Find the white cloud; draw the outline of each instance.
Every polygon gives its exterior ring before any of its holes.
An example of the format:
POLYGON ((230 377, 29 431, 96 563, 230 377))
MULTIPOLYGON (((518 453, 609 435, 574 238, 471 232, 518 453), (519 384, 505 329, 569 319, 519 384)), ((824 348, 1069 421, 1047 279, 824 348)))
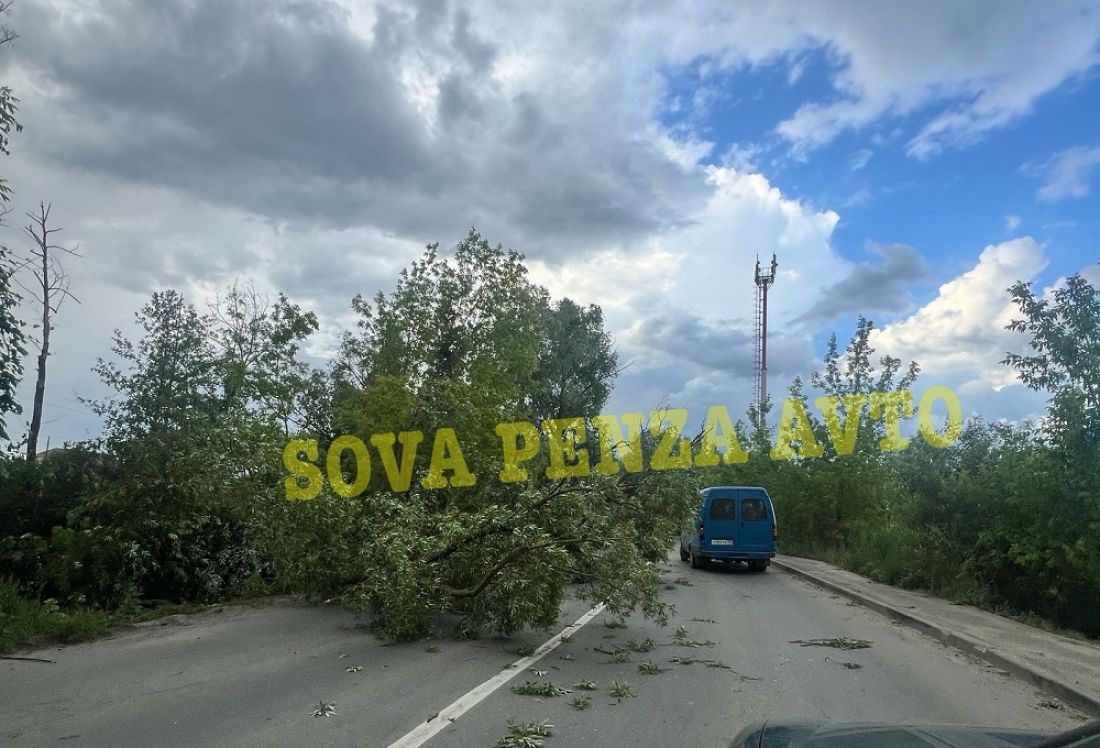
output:
MULTIPOLYGON (((59 328, 56 391, 90 393, 88 367, 152 289, 173 285, 200 296, 219 284, 244 275, 338 321, 352 293, 382 290, 426 241, 456 242, 473 223, 490 239, 529 253, 533 275, 555 293, 602 304, 626 355, 641 360, 621 381, 615 396, 631 407, 654 391, 692 397, 744 386, 743 361, 730 362, 730 349, 670 356, 662 320, 686 320, 683 336, 726 346, 751 330, 753 259, 779 253, 780 277, 770 296, 776 335, 773 390, 810 360, 810 330, 793 322, 854 268, 830 246, 839 214, 784 195, 760 172, 758 144, 732 145, 715 168, 698 166, 715 148, 701 125, 715 103, 729 101, 727 72, 754 65, 787 64, 791 82, 824 56, 836 91, 793 112, 777 129, 797 150, 807 151, 843 132, 913 112, 928 120, 909 148, 917 156, 965 141, 1026 112, 1037 97, 1096 62, 1097 14, 1086 5, 1001 6, 946 2, 935 8, 902 4, 866 9, 791 1, 737 6, 693 0, 664 3, 542 4, 518 12, 494 2, 357 3, 169 2, 152 11, 139 3, 72 12, 49 0, 24 0, 13 6, 12 24, 22 35, 20 57, 0 61, 19 98, 25 130, 6 162, 20 212, 45 196, 90 258, 73 278, 89 312, 59 328), (660 122, 671 94, 678 94, 687 126, 670 130, 660 122), (669 92, 666 73, 698 68, 689 92, 669 92)), ((905 137, 901 126, 873 134, 885 145, 905 137)), ((898 341, 916 340, 922 333, 898 326, 898 341)), ((862 168, 871 154, 856 151, 851 167, 862 168)))
POLYGON ((921 116, 925 122, 907 144, 908 154, 924 159, 948 147, 965 145, 1029 112, 1037 99, 1100 62, 1097 39, 1100 34, 1100 15, 1095 4, 1077 1, 1043 3, 1041 13, 1036 5, 943 1, 930 4, 897 3, 877 6, 873 13, 847 6, 851 13, 837 12, 837 7, 822 3, 800 4, 789 22, 828 48, 839 64, 832 78, 839 97, 828 103, 806 102, 776 129, 801 152, 830 142, 839 132, 866 127, 885 117, 921 116))
POLYGON ((820 210, 784 195, 763 176, 724 167, 707 167, 706 172, 713 192, 706 206, 683 227, 661 238, 661 249, 680 258, 662 274, 641 284, 628 273, 620 273, 617 260, 606 267, 597 259, 582 266, 585 272, 602 280, 602 293, 617 296, 623 287, 636 291, 626 309, 608 317, 617 323, 616 337, 623 360, 634 363, 620 378, 611 404, 614 409, 646 408, 664 398, 695 411, 720 401, 739 410, 746 406, 752 383, 753 273, 757 256, 767 263, 773 250, 779 256, 779 277, 768 298, 772 324, 769 347, 772 387, 783 388, 795 374, 803 375, 813 362, 812 329, 794 322, 825 289, 848 275, 853 265, 837 255, 829 243, 840 217, 834 211, 820 210))
POLYGON ((1014 371, 1000 363, 1007 351, 1020 351, 1027 341, 1019 334, 1007 331, 1005 327, 1015 314, 1015 308, 1009 301, 1007 289, 1017 281, 1031 281, 1049 264, 1042 246, 1028 236, 985 247, 973 268, 939 287, 936 297, 910 316, 875 332, 871 342, 877 350, 907 360, 917 360, 928 379, 947 377, 961 379, 963 387, 1000 389, 1017 381, 1014 371))
POLYGON ((1007 215, 1005 218, 1005 227, 1006 231, 1013 232, 1021 225, 1021 218, 1016 215, 1007 215))
POLYGON ((1100 165, 1100 146, 1091 147, 1079 146, 1060 151, 1042 164, 1026 164, 1023 168, 1026 173, 1043 177, 1044 183, 1035 194, 1038 199, 1045 202, 1055 202, 1068 198, 1079 198, 1089 194, 1092 171, 1100 165))
POLYGON ((849 158, 849 168, 853 171, 860 171, 866 166, 874 152, 870 149, 865 148, 855 151, 849 158))

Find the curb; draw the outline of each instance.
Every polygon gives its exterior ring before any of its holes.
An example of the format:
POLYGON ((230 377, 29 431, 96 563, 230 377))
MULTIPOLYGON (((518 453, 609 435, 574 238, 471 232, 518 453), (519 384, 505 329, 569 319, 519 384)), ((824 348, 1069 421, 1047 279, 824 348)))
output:
POLYGON ((1100 699, 1080 691, 1073 685, 1056 680, 1034 668, 1030 664, 989 648, 974 639, 948 630, 933 622, 912 613, 887 604, 807 571, 796 568, 773 557, 771 565, 845 597, 911 628, 915 629, 965 653, 975 656, 1003 669, 1088 714, 1093 717, 1100 717, 1100 699))

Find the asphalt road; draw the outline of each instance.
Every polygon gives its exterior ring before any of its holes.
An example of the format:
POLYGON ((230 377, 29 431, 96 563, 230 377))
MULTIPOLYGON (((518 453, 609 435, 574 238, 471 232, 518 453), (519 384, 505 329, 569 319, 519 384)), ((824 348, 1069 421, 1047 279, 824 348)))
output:
POLYGON ((676 559, 665 573, 667 599, 678 609, 670 625, 663 628, 639 618, 613 629, 609 615, 599 614, 558 646, 521 672, 508 668, 522 646, 539 646, 589 610, 575 601, 563 607, 559 629, 469 641, 450 640, 446 620, 433 640, 397 645, 380 642, 360 628, 354 616, 334 606, 310 606, 290 601, 237 606, 119 632, 109 640, 24 654, 55 662, 0 661, 0 742, 15 746, 153 746, 389 746, 462 697, 467 710, 424 745, 490 747, 508 731, 508 722, 550 722, 554 727, 546 746, 720 746, 749 722, 778 716, 837 720, 972 724, 1056 731, 1080 725, 1084 717, 1012 677, 773 568, 763 575, 726 569, 693 570, 676 559), (528 681, 551 682, 574 692, 556 697, 516 695, 510 687, 528 681), (870 647, 850 650, 794 644, 790 641, 836 637, 867 640, 870 647), (483 698, 468 693, 505 671, 517 677, 483 698), (657 645, 649 652, 631 652, 626 663, 607 653, 648 639, 657 645), (617 699, 607 693, 612 680, 628 683, 633 696, 617 699), (331 717, 310 716, 321 701, 336 704, 331 717), (592 697, 587 709, 577 710, 569 703, 580 694, 592 697), (594 681, 599 689, 586 694, 573 686, 582 679, 594 681), (653 661, 662 671, 653 675, 638 672, 642 661, 653 661))

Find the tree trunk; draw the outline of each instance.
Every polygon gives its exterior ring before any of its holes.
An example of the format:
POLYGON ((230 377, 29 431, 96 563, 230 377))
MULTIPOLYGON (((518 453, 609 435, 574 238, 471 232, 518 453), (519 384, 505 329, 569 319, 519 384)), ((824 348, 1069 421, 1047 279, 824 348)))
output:
POLYGON ((48 284, 48 254, 46 242, 43 242, 42 263, 43 292, 42 299, 42 343, 37 362, 37 373, 31 422, 27 445, 27 459, 32 462, 36 459, 37 451, 37 444, 40 432, 46 375, 46 366, 49 353, 50 319, 50 300, 48 284))

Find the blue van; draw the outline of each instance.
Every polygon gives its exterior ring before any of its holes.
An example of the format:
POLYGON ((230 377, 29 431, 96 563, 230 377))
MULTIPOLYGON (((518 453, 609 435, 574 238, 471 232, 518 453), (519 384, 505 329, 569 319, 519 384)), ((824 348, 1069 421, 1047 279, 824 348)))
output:
POLYGON ((765 571, 777 551, 777 525, 772 500, 764 488, 745 486, 716 486, 701 489, 698 512, 687 519, 681 533, 680 556, 682 561, 690 561, 693 568, 701 568, 709 561, 746 562, 751 571, 765 571))

